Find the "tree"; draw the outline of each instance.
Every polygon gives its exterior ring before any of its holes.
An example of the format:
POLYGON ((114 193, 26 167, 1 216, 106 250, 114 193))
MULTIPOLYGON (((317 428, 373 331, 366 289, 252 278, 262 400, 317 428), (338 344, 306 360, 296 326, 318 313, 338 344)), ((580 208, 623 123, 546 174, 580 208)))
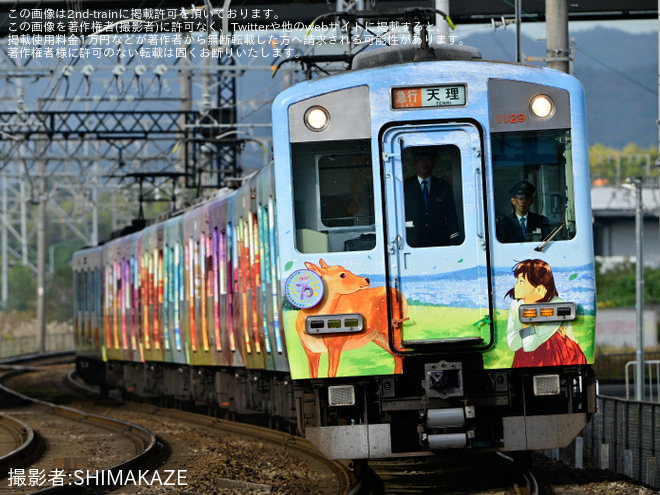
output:
POLYGON ((70 265, 66 265, 57 269, 49 278, 46 284, 46 317, 48 321, 57 321, 62 322, 71 321, 73 317, 73 271, 70 265))
POLYGON ((8 295, 6 309, 8 311, 33 312, 36 310, 36 281, 34 276, 29 267, 22 265, 16 265, 9 270, 8 275, 8 295))

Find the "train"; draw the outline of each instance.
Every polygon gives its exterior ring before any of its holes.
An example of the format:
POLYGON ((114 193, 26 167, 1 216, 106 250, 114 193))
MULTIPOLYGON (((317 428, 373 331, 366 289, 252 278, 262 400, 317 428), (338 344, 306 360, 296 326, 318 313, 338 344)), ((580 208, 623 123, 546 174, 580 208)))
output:
POLYGON ((219 190, 188 207, 148 222, 141 228, 77 252, 73 257, 77 372, 90 383, 168 404, 200 404, 225 417, 256 416, 305 436, 330 459, 363 459, 431 455, 445 449, 516 452, 565 447, 578 435, 596 409, 596 379, 593 372, 596 304, 589 166, 584 89, 574 77, 552 69, 516 63, 483 60, 477 49, 461 45, 435 44, 425 46, 403 45, 367 50, 354 57, 350 70, 300 82, 280 93, 272 104, 273 161, 233 189, 219 190))

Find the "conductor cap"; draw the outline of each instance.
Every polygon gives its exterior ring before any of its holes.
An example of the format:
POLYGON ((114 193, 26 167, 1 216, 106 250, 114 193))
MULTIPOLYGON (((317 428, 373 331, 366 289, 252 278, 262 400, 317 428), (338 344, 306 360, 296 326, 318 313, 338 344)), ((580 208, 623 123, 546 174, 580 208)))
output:
POLYGON ((510 190, 510 194, 512 197, 517 196, 525 196, 532 197, 536 190, 534 186, 530 182, 522 180, 518 182, 512 186, 510 190))

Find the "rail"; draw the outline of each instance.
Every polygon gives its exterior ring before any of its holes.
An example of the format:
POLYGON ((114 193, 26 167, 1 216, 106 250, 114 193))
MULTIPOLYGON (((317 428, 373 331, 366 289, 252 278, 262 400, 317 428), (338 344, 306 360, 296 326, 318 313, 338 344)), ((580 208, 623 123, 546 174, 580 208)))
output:
MULTIPOLYGON (((161 450, 161 446, 155 434, 146 428, 117 419, 93 414, 30 397, 13 390, 2 384, 5 380, 13 376, 32 371, 34 368, 17 368, 6 372, 0 375, 0 389, 3 393, 45 408, 49 413, 67 417, 74 421, 85 422, 116 431, 130 439, 136 446, 137 454, 128 460, 103 470, 115 474, 120 471, 128 471, 152 466, 157 460, 161 450)), ((71 493, 71 486, 55 486, 34 492, 40 494, 71 493)), ((115 482, 109 481, 97 487, 111 488, 115 486, 115 482)))
MULTIPOLYGON (((660 401, 660 360, 651 360, 643 362, 646 369, 646 375, 648 378, 648 383, 649 395, 648 400, 651 402, 656 401, 660 401)), ((630 368, 633 368, 633 386, 636 384, 634 380, 637 363, 636 361, 630 361, 626 363, 625 370, 626 400, 630 400, 630 368)))
POLYGON ((12 417, 6 414, 0 413, 0 427, 6 430, 17 440, 18 446, 10 452, 4 455, 0 456, 0 479, 6 477, 11 466, 31 461, 38 458, 41 452, 39 440, 33 429, 28 425, 20 420, 12 417))
POLYGON ((352 471, 344 461, 330 461, 307 439, 277 430, 261 427, 251 424, 225 420, 181 410, 164 408, 147 404, 129 402, 124 404, 124 409, 139 412, 144 415, 159 416, 181 420, 185 422, 229 432, 258 439, 262 441, 284 446, 290 446, 293 450, 306 455, 328 465, 335 475, 339 484, 338 493, 357 493, 352 471))

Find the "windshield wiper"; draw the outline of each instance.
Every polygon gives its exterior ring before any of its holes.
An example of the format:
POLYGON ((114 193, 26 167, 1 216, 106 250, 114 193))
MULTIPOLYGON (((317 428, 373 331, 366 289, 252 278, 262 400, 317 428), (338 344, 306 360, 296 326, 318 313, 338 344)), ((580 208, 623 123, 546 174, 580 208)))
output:
POLYGON ((562 221, 542 242, 542 244, 539 244, 534 250, 540 252, 544 250, 544 249, 561 230, 564 227, 566 223, 565 221, 562 221))

